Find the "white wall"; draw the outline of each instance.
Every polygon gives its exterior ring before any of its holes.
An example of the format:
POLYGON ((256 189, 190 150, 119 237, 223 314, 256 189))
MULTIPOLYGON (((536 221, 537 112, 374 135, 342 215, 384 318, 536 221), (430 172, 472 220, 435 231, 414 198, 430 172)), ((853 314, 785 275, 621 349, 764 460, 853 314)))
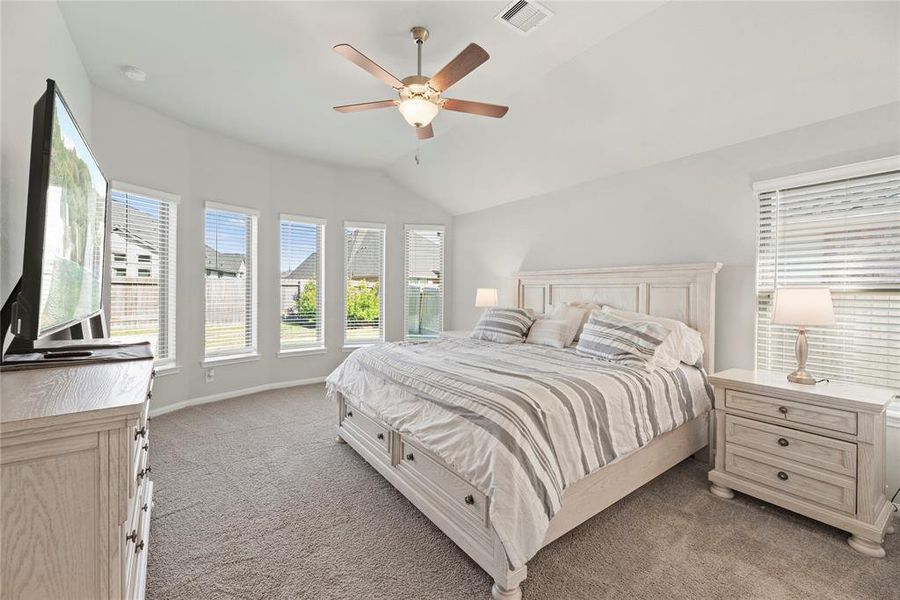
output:
POLYGON ((331 166, 269 151, 190 126, 95 87, 93 110, 93 148, 109 178, 180 195, 177 244, 177 359, 181 373, 160 377, 154 389, 153 409, 190 399, 209 396, 262 385, 325 376, 347 355, 341 350, 343 245, 342 222, 347 220, 387 223, 386 334, 389 340, 403 338, 403 223, 450 224, 450 217, 443 211, 417 197, 376 171, 331 166), (203 210, 205 200, 259 209, 259 348, 263 358, 259 361, 215 367, 215 381, 207 385, 200 362, 203 358, 204 270, 203 210), (283 212, 327 219, 325 246, 325 338, 328 354, 278 359, 278 214, 283 212))
POLYGON ((845 117, 565 189, 454 218, 453 263, 457 266, 453 292, 452 327, 470 328, 480 315, 473 305, 476 287, 499 287, 506 303, 515 302, 508 281, 516 271, 525 270, 707 261, 720 261, 725 264, 717 280, 716 369, 753 366, 754 334, 756 223, 757 206, 750 185, 757 180, 900 153, 900 104, 892 104, 845 117))
POLYGON ((1 2, 0 7, 0 206, 0 221, 2 228, 0 239, 0 302, 4 301, 21 275, 23 252, 33 110, 33 105, 46 88, 46 78, 54 79, 59 85, 76 119, 89 138, 91 127, 91 85, 56 2, 1 2))

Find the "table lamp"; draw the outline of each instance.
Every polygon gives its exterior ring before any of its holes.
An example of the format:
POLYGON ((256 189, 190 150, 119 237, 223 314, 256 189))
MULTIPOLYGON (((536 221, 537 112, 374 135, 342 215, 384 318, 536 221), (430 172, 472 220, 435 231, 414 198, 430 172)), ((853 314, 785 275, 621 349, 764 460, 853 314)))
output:
POLYGON ((801 384, 815 385, 816 381, 806 370, 806 364, 808 353, 806 333, 806 327, 813 326, 826 326, 835 325, 834 313, 830 290, 826 288, 780 288, 775 291, 774 300, 774 313, 772 319, 773 324, 798 326, 799 332, 795 347, 798 366, 796 370, 787 376, 788 381, 801 384))
POLYGON ((495 288, 477 288, 476 294, 475 305, 476 308, 481 308, 494 307, 498 305, 498 290, 495 288))

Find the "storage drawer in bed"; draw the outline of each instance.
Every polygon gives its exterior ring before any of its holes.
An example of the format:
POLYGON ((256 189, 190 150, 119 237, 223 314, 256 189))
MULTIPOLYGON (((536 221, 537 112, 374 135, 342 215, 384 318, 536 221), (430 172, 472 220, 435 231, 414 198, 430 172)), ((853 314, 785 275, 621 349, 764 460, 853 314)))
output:
POLYGON ((445 503, 471 518, 484 528, 488 526, 488 498, 436 458, 414 444, 401 438, 401 453, 399 467, 403 471, 407 471, 432 493, 440 497, 445 503))
POLYGON ((348 403, 344 405, 344 414, 341 423, 342 427, 346 427, 353 428, 355 432, 359 433, 363 439, 375 448, 387 454, 390 452, 390 439, 389 430, 385 427, 356 407, 348 403))

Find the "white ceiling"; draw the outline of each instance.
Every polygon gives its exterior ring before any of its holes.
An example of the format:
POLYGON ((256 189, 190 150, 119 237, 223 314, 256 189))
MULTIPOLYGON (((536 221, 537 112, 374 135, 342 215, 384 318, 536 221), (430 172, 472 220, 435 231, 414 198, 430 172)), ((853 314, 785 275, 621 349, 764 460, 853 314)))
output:
POLYGON ((556 14, 532 35, 523 37, 492 20, 506 2, 357 2, 274 3, 62 2, 61 9, 90 78, 96 85, 189 123, 270 148, 330 162, 383 169, 400 183, 456 213, 471 211, 816 122, 900 100, 900 3, 636 2, 544 2, 556 14), (485 48, 492 58, 452 89, 452 97, 510 105, 510 112, 501 121, 444 111, 434 121, 435 139, 419 143, 398 112, 391 109, 346 115, 333 112, 332 105, 392 98, 392 90, 330 50, 335 43, 348 42, 400 78, 415 71, 415 48, 407 29, 422 23, 433 35, 424 48, 424 73, 433 73, 473 40, 485 48), (120 66, 132 64, 148 72, 148 81, 137 84, 123 77, 120 66), (420 165, 412 159, 418 146, 420 165))

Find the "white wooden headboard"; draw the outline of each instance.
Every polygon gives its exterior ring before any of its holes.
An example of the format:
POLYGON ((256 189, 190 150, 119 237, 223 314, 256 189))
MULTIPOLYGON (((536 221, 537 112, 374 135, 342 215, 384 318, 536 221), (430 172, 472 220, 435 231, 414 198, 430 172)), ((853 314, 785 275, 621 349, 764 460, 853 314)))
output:
POLYGON ((593 302, 631 311, 679 320, 700 332, 704 345, 704 366, 710 374, 714 372, 715 310, 715 280, 722 263, 678 264, 521 272, 515 275, 517 306, 545 313, 546 305, 558 302, 593 302))

